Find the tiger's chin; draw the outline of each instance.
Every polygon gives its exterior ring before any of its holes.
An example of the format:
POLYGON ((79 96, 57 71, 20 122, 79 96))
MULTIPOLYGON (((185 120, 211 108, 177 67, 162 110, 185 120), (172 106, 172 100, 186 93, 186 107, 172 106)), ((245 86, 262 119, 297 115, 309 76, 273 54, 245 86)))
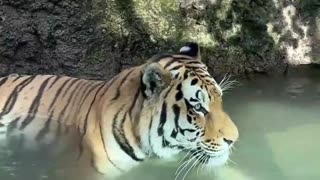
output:
POLYGON ((206 155, 207 156, 202 158, 202 163, 204 164, 204 168, 209 170, 213 170, 211 169, 219 167, 226 165, 226 164, 228 161, 230 156, 230 152, 229 151, 225 151, 218 154, 212 154, 207 153, 206 155))
POLYGON ((217 156, 210 156, 208 159, 208 160, 205 165, 207 165, 204 167, 209 168, 222 166, 226 164, 229 158, 229 154, 230 155, 228 151, 225 151, 227 152, 217 156))

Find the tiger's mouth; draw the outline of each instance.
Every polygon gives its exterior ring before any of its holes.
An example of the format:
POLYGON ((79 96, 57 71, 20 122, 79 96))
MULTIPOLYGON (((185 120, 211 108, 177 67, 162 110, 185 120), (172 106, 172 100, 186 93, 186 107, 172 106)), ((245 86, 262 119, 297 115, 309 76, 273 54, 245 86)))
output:
POLYGON ((195 157, 200 164, 203 164, 210 167, 215 166, 220 166, 224 165, 228 161, 230 153, 229 150, 220 150, 210 151, 207 149, 201 148, 197 148, 197 149, 193 151, 193 157, 195 157))
POLYGON ((230 152, 228 149, 224 150, 216 151, 209 151, 206 149, 199 147, 196 148, 191 150, 190 150, 180 162, 181 164, 178 168, 175 174, 175 180, 179 179, 177 178, 181 176, 182 176, 182 179, 185 179, 186 175, 192 170, 196 170, 198 175, 200 170, 201 171, 203 170, 207 171, 207 170, 211 171, 212 169, 213 168, 225 165, 229 159, 230 152))

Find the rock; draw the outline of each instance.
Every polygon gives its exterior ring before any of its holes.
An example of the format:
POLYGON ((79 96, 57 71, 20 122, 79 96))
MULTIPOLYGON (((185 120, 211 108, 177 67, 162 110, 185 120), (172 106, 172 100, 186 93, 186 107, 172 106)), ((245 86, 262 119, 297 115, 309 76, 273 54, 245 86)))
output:
POLYGON ((179 0, 173 1, 161 0, 157 1, 131 0, 63 0, 1 0, 0 5, 0 76, 12 73, 34 74, 41 73, 59 74, 96 79, 109 79, 124 68, 143 63, 155 53, 177 51, 182 44, 187 41, 197 41, 201 47, 203 60, 208 66, 213 76, 217 76, 227 73, 236 75, 284 73, 289 65, 319 63, 320 19, 319 5, 316 0, 296 2, 286 1, 264 1, 260 0, 252 1, 224 0, 179 0))

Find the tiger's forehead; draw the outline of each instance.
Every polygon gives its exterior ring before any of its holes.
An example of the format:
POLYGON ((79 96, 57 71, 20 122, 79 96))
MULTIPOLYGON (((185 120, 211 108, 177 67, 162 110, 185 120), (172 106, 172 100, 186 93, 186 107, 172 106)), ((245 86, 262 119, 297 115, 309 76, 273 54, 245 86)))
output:
POLYGON ((158 63, 162 65, 165 69, 169 70, 172 75, 173 78, 177 78, 179 76, 183 78, 185 81, 187 78, 194 79, 192 78, 197 78, 200 83, 205 89, 202 89, 207 91, 209 95, 214 96, 222 96, 222 90, 218 83, 215 80, 210 74, 207 69, 207 66, 202 62, 191 58, 191 57, 183 55, 174 55, 170 54, 172 55, 163 55, 159 56, 153 60, 157 59, 158 63))
POLYGON ((205 90, 207 89, 202 87, 205 87, 201 85, 197 82, 196 84, 197 78, 193 79, 187 79, 182 82, 183 92, 188 100, 191 101, 200 101, 209 103, 211 99, 210 95, 208 91, 205 90))
POLYGON ((220 86, 215 80, 209 73, 207 70, 207 68, 204 64, 200 64, 203 65, 198 67, 200 68, 188 68, 188 66, 186 66, 186 71, 190 71, 191 77, 189 78, 193 80, 190 81, 193 82, 197 81, 196 85, 197 83, 203 91, 204 89, 208 94, 208 96, 222 96, 222 89, 220 86))
POLYGON ((185 80, 184 79, 183 85, 184 83, 184 91, 186 92, 190 92, 190 95, 197 96, 197 98, 201 99, 205 101, 213 101, 215 98, 223 96, 222 95, 222 91, 219 85, 214 81, 214 83, 211 79, 209 80, 205 80, 196 76, 193 78, 189 78, 185 80))

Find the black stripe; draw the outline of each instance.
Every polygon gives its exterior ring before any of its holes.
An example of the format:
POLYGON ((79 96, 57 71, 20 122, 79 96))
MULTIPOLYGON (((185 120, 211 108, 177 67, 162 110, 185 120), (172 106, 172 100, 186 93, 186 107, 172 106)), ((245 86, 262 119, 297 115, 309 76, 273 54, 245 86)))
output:
POLYGON ((175 99, 176 101, 180 101, 183 97, 183 95, 182 91, 178 91, 176 94, 175 99))
MULTIPOLYGON (((98 85, 99 87, 100 83, 99 84, 95 84, 93 87, 92 83, 93 84, 92 82, 88 82, 87 85, 84 90, 83 93, 85 93, 85 95, 82 95, 80 100, 79 103, 80 104, 79 107, 78 111, 81 111, 81 108, 84 103, 86 99, 89 95, 93 89, 95 89, 98 85), (91 88, 91 89, 88 88, 92 87, 91 88)), ((83 152, 83 143, 82 145, 83 136, 81 136, 81 140, 79 146, 79 153, 78 158, 79 160, 83 152)), ((80 127, 79 125, 78 130, 81 133, 82 132, 80 127)))
POLYGON ((120 169, 113 161, 112 162, 107 151, 103 135, 102 133, 103 131, 101 124, 101 121, 99 121, 100 134, 101 140, 102 141, 104 150, 106 154, 107 158, 112 165, 118 169, 118 170, 122 171, 124 170, 120 169))
POLYGON ((172 144, 163 137, 165 136, 162 136, 162 146, 163 148, 168 147, 172 144))
POLYGON ((133 101, 133 102, 130 107, 129 110, 129 116, 130 120, 134 120, 132 118, 133 108, 134 108, 138 98, 140 94, 140 88, 138 88, 136 93, 135 94, 133 101))
POLYGON ((174 119, 176 130, 179 130, 179 121, 180 111, 180 107, 178 105, 174 104, 172 107, 174 115, 174 119))
POLYGON ((191 81, 191 86, 192 86, 198 83, 198 79, 196 78, 191 81))
POLYGON ((167 141, 163 135, 162 138, 162 147, 165 147, 173 149, 184 149, 184 147, 180 145, 172 145, 168 140, 167 141))
MULTIPOLYGON (((91 111, 93 105, 96 100, 97 95, 100 91, 102 88, 104 84, 102 85, 100 84, 102 83, 98 84, 100 86, 97 90, 94 96, 93 100, 92 100, 87 112, 86 115, 84 123, 83 130, 82 139, 83 137, 86 133, 88 121, 89 114, 91 111)), ((94 86, 95 89, 97 86, 94 86)), ((85 101, 84 99, 83 103, 85 101)))
POLYGON ((65 81, 61 86, 60 84, 60 87, 57 91, 54 98, 49 107, 49 111, 52 111, 53 106, 57 100, 60 95, 62 90, 65 86, 72 78, 70 78, 66 80, 65 81))
POLYGON ((201 93, 201 90, 197 90, 196 94, 195 94, 197 99, 199 99, 200 101, 199 93, 201 93))
MULTIPOLYGON (((179 71, 174 77, 174 79, 178 79, 178 78, 180 74, 179 71)), ((180 78, 181 78, 181 77, 180 76, 180 78)), ((179 80, 180 80, 180 79, 179 78, 179 80)))
POLYGON ((192 106, 186 98, 184 98, 185 104, 188 110, 192 108, 192 106))
POLYGON ((48 78, 43 82, 42 83, 38 91, 36 96, 33 101, 31 105, 27 116, 21 124, 20 129, 21 130, 23 130, 28 124, 32 122, 36 115, 41 101, 41 99, 43 95, 44 90, 46 87, 49 81, 53 76, 52 76, 48 78))
MULTIPOLYGON (((93 85, 91 84, 93 83, 90 83, 83 92, 84 93, 86 94, 84 95, 83 96, 82 94, 81 99, 79 103, 80 104, 79 107, 78 111, 82 111, 81 109, 86 100, 90 94, 94 89, 102 84, 102 83, 97 84, 93 85), (91 88, 91 89, 88 88, 92 87, 91 88)), ((80 131, 81 133, 81 130, 80 131)))
POLYGON ((177 129, 173 129, 171 135, 169 136, 175 139, 176 138, 178 133, 177 129))
MULTIPOLYGON (((77 84, 77 86, 73 89, 69 89, 70 88, 75 84, 80 81, 81 81, 81 79, 77 79, 76 81, 71 82, 69 86, 66 91, 68 90, 72 91, 68 94, 70 94, 66 104, 63 108, 63 109, 60 113, 58 117, 58 121, 60 122, 62 121, 62 117, 67 109, 68 109, 68 107, 71 103, 73 96, 77 93, 75 92, 74 91, 75 88, 77 90, 79 86, 82 83, 77 84)), ((70 113, 67 114, 70 115, 70 113)))
MULTIPOLYGON (((204 86, 207 92, 209 92, 208 87, 206 86, 204 86)), ((214 89, 215 91, 217 90, 215 89, 214 89)))
POLYGON ((149 144, 151 151, 152 153, 153 151, 153 146, 151 142, 151 130, 153 122, 153 116, 151 116, 149 127, 148 132, 148 138, 149 144))
POLYGON ((54 86, 57 82, 61 77, 62 76, 54 76, 56 77, 54 81, 53 81, 49 87, 49 89, 53 87, 53 84, 54 86))
POLYGON ((164 102, 162 106, 160 117, 159 123, 157 131, 159 136, 162 136, 164 132, 163 127, 166 122, 167 118, 167 106, 165 102, 164 102))
POLYGON ((97 84, 93 85, 95 83, 91 82, 88 82, 87 85, 81 94, 81 98, 79 99, 79 103, 80 105, 78 110, 79 112, 81 108, 86 99, 93 89, 94 89, 99 85, 101 84, 97 84), (90 88, 92 89, 89 89, 90 88))
POLYGON ((185 131, 191 132, 192 133, 196 131, 198 129, 181 129, 180 127, 179 131, 180 131, 182 135, 185 135, 185 131))
POLYGON ((108 85, 107 88, 106 88, 101 96, 102 98, 108 90, 112 85, 118 78, 120 76, 118 76, 114 77, 111 81, 107 82, 108 85))
POLYGON ((179 101, 183 98, 182 85, 181 83, 177 85, 176 89, 178 92, 176 94, 176 98, 175 96, 177 102, 178 101, 179 101))
POLYGON ((2 86, 8 79, 8 75, 7 77, 1 78, 0 81, 0 86, 2 86))
POLYGON ((178 65, 174 67, 169 70, 170 71, 176 70, 184 66, 182 65, 178 65))
POLYGON ((187 115, 187 120, 189 124, 192 124, 192 118, 188 113, 187 115))
POLYGON ((188 72, 187 69, 184 73, 184 80, 188 78, 188 72))
MULTIPOLYGON (((75 92, 73 92, 77 98, 78 96, 79 98, 79 95, 82 91, 85 86, 87 88, 82 92, 85 92, 89 86, 88 85, 89 83, 85 81, 83 81, 79 83, 80 88, 78 88, 80 89, 76 88, 75 92)), ((77 99, 78 100, 80 99, 74 98, 72 104, 73 105, 75 105, 77 99)))
POLYGON ((140 88, 142 92, 142 96, 145 98, 147 98, 147 96, 145 92, 146 92, 146 86, 143 82, 143 74, 144 73, 140 72, 140 88))
POLYGON ((165 64, 164 69, 165 69, 171 65, 175 62, 176 62, 176 59, 173 59, 169 61, 165 64))
POLYGON ((167 97, 174 85, 172 84, 166 93, 163 99, 166 99, 167 97))
MULTIPOLYGON (((72 99, 71 106, 76 107, 78 107, 78 104, 76 104, 77 100, 80 100, 80 94, 85 86, 85 84, 89 84, 83 81, 79 83, 76 88, 75 92, 73 92, 73 94, 75 97, 74 99, 72 96, 72 99), (80 88, 77 87, 80 86, 80 88)), ((71 114, 72 113, 68 113, 68 115, 66 119, 68 120, 68 119, 71 114)), ((75 113, 77 113, 77 109, 76 111, 72 111, 75 113)), ((88 89, 86 89, 82 92, 84 92, 88 89)), ((86 86, 87 88, 89 87, 87 86, 86 86)), ((74 115, 73 113, 72 115, 74 115)))
POLYGON ((189 61, 188 60, 187 65, 191 65, 192 63, 192 65, 196 64, 200 65, 199 64, 203 65, 202 64, 200 61, 189 61))
POLYGON ((30 76, 17 85, 15 87, 12 91, 7 100, 4 107, 2 112, 0 114, 0 120, 2 116, 8 114, 12 109, 17 99, 18 95, 18 93, 22 91, 36 76, 30 76))
POLYGON ((14 82, 21 78, 23 76, 17 75, 17 77, 15 77, 15 80, 14 78, 12 82, 14 82))
POLYGON ((116 95, 110 100, 113 101, 119 98, 120 96, 120 89, 121 87, 127 79, 127 78, 133 71, 133 69, 127 73, 121 81, 117 88, 116 95))
POLYGON ((176 90, 181 91, 182 89, 182 85, 183 84, 179 83, 176 88, 176 90))
POLYGON ((49 117, 45 123, 44 127, 38 132, 35 139, 37 140, 35 141, 39 141, 43 139, 45 135, 49 132, 50 128, 51 120, 52 122, 52 117, 53 113, 51 113, 49 117))
POLYGON ((17 128, 17 124, 20 119, 20 117, 15 118, 13 121, 12 120, 8 126, 7 133, 8 134, 10 134, 13 130, 17 128))
POLYGON ((199 102, 199 100, 192 97, 190 98, 190 102, 199 102))
POLYGON ((125 133, 123 127, 124 124, 126 119, 127 112, 125 113, 124 114, 122 119, 121 119, 119 127, 117 125, 117 119, 119 114, 123 108, 125 106, 121 106, 123 107, 118 111, 113 120, 112 128, 113 134, 115 138, 115 139, 119 145, 121 149, 125 152, 134 160, 139 161, 143 161, 143 159, 139 158, 136 156, 132 147, 129 143, 125 135, 125 133))
POLYGON ((67 95, 70 90, 72 94, 73 93, 73 89, 70 88, 79 81, 82 80, 77 78, 72 78, 72 80, 70 84, 66 87, 65 91, 62 96, 63 99, 66 95, 67 95))

